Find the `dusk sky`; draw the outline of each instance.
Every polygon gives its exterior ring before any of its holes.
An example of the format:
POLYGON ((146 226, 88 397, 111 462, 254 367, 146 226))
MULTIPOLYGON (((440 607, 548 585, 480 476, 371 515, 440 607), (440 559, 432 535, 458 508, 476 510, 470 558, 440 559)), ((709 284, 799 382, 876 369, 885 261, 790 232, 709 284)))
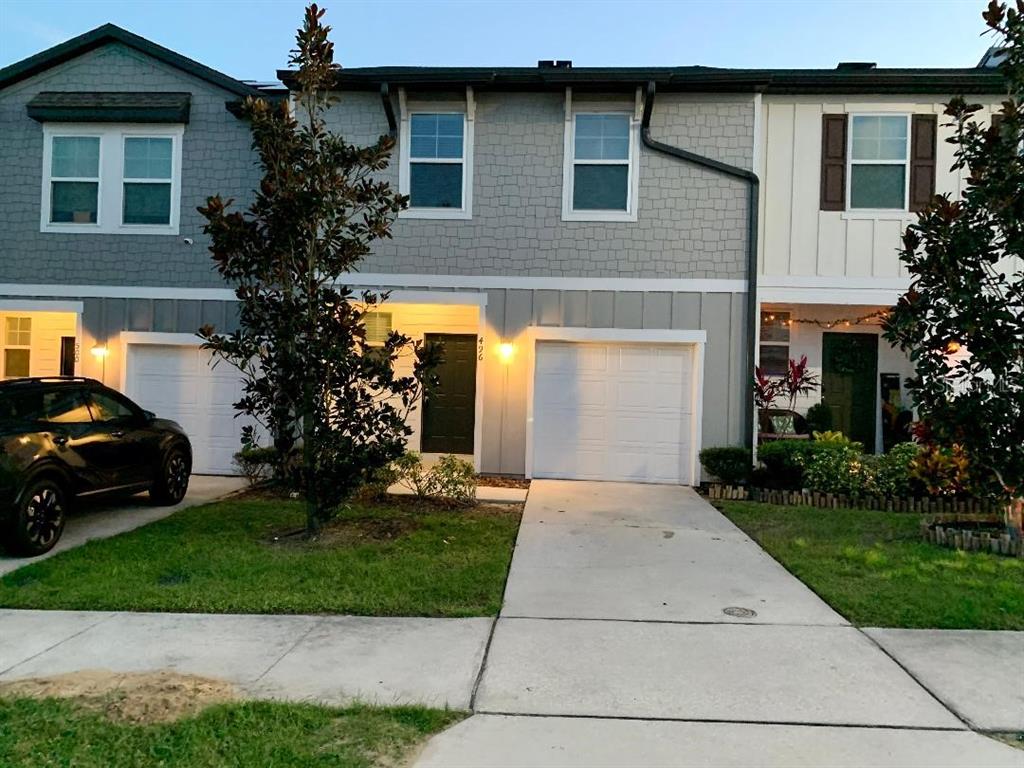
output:
MULTIPOLYGON (((881 66, 974 66, 989 45, 980 16, 983 0, 839 0, 771 2, 747 0, 634 2, 588 0, 536 2, 433 2, 429 0, 362 2, 325 1, 340 62, 345 66, 424 65, 531 66, 539 59, 572 59, 577 66, 698 64, 729 67, 834 67, 838 61, 876 61, 881 66)), ((239 79, 273 80, 275 70, 284 66, 305 3, 297 0, 0 0, 0 66, 5 66, 109 21, 239 79)))

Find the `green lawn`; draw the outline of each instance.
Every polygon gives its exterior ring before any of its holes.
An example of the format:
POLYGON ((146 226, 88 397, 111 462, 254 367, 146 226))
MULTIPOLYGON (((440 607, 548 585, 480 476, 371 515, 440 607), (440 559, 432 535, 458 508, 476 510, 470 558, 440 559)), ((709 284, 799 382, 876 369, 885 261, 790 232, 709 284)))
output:
POLYGON ((311 705, 261 702, 216 705, 193 717, 166 724, 142 725, 116 723, 69 700, 0 699, 0 765, 11 768, 43 768, 47 766, 73 766, 77 768, 215 768, 263 766, 306 768, 334 767, 357 768, 392 768, 403 763, 410 751, 422 740, 462 718, 462 713, 415 708, 381 709, 364 708, 333 709, 311 705))
POLYGON ((969 553, 943 549, 920 540, 918 515, 861 510, 830 510, 726 501, 719 503, 725 514, 806 584, 854 624, 862 626, 1024 630, 1024 560, 979 553, 969 553))
POLYGON ((96 541, 18 570, 0 579, 0 606, 21 608, 236 613, 337 613, 386 616, 494 616, 499 609, 521 510, 517 505, 482 506, 466 509, 447 509, 403 499, 381 505, 352 505, 332 524, 320 541, 308 542, 296 537, 275 542, 274 536, 303 527, 302 504, 283 500, 234 500, 183 510, 164 520, 111 539, 96 541))

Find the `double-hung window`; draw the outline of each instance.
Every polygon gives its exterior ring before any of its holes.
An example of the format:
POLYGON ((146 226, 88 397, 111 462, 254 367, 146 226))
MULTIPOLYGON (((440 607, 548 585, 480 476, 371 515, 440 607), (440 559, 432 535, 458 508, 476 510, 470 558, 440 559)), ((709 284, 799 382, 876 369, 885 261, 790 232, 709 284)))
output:
POLYGON ((153 234, 177 234, 179 225, 181 185, 181 150, 183 126, 157 126, 75 125, 56 124, 44 126, 44 158, 41 215, 41 232, 153 234))
POLYGON ((565 174, 565 192, 563 204, 563 218, 567 220, 635 220, 636 173, 635 140, 631 113, 576 112, 572 117, 567 144, 567 159, 565 174))
POLYGON ((775 376, 784 376, 788 371, 788 363, 790 356, 790 333, 791 317, 789 312, 772 311, 761 312, 760 337, 759 366, 766 375, 775 376))
POLYGON ((3 331, 3 344, 4 348, 3 361, 3 378, 25 377, 30 376, 32 317, 6 316, 4 320, 3 331))
POLYGON ((848 210, 906 210, 909 179, 909 115, 852 115, 850 128, 848 200, 848 210))
POLYGON ((404 133, 401 151, 400 190, 409 196, 409 205, 401 216, 413 218, 471 218, 471 128, 466 112, 430 111, 412 111, 403 122, 404 133))

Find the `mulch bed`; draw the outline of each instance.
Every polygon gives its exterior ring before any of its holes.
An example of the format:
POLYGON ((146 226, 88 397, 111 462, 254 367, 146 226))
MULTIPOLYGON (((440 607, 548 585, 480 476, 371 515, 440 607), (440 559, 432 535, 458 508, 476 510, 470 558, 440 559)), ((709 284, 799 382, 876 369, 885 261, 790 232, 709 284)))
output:
POLYGON ((495 475, 477 475, 476 481, 478 486, 489 487, 496 487, 529 490, 531 481, 522 477, 518 477, 495 475))

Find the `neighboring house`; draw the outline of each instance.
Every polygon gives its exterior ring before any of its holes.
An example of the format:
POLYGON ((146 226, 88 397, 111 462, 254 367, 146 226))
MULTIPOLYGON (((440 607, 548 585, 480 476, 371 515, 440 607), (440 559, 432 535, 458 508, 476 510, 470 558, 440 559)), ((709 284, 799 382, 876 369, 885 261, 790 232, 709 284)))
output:
MULTIPOLYGON (((691 483, 699 479, 699 447, 745 443, 754 431, 748 383, 758 341, 758 308, 789 320, 833 317, 887 305, 905 285, 894 254, 908 202, 895 199, 892 165, 920 180, 923 165, 888 155, 865 174, 841 161, 836 136, 830 132, 826 191, 818 174, 823 123, 860 135, 859 114, 931 114, 952 91, 998 95, 1000 78, 983 70, 776 72, 685 68, 573 68, 565 62, 541 62, 537 68, 342 68, 329 124, 356 144, 393 132, 399 144, 385 174, 412 202, 350 282, 357 287, 389 289, 392 297, 368 326, 371 339, 395 328, 447 348, 440 389, 413 417, 413 450, 466 455, 480 471, 533 476, 691 483), (887 209, 864 215, 862 194, 884 195, 887 209), (853 202, 846 201, 846 178, 858 179, 853 202)), ((193 332, 205 322, 230 331, 235 321, 233 297, 213 270, 197 207, 214 192, 244 204, 258 178, 248 128, 229 107, 246 95, 282 95, 215 72, 109 24, 0 72, 0 162, 6 181, 0 192, 0 306, 4 376, 76 373, 105 379, 150 409, 181 421, 194 439, 197 471, 229 473, 241 423, 232 416, 239 383, 226 364, 211 370, 193 332)), ((828 339, 816 326, 780 322, 759 347, 765 363, 806 352, 815 366, 828 339)), ((837 418, 864 419, 855 408, 877 410, 877 376, 869 390, 854 380, 848 406, 836 401, 837 418)), ((906 372, 906 361, 880 347, 877 373, 906 372)), ((898 154, 892 123, 875 121, 890 154, 898 154)), ((942 148, 930 166, 946 189, 942 148)), ((920 122, 903 117, 908 133, 920 122)))
POLYGON ((789 88, 768 90, 763 97, 758 170, 762 185, 758 296, 760 304, 759 364, 770 373, 781 372, 788 359, 806 355, 812 370, 821 377, 822 389, 799 402, 800 411, 822 400, 832 411, 833 427, 879 451, 901 437, 898 428, 910 420, 899 413, 912 407, 903 382, 914 371, 907 357, 880 338, 880 317, 909 286, 910 280, 898 257, 902 232, 935 193, 961 194, 966 172, 952 172, 954 146, 947 142, 953 130, 943 112, 952 95, 962 94, 983 106, 978 118, 987 125, 1006 94, 1001 76, 983 64, 980 68, 960 70, 877 70, 873 64, 842 64, 836 72, 794 73, 789 88))

